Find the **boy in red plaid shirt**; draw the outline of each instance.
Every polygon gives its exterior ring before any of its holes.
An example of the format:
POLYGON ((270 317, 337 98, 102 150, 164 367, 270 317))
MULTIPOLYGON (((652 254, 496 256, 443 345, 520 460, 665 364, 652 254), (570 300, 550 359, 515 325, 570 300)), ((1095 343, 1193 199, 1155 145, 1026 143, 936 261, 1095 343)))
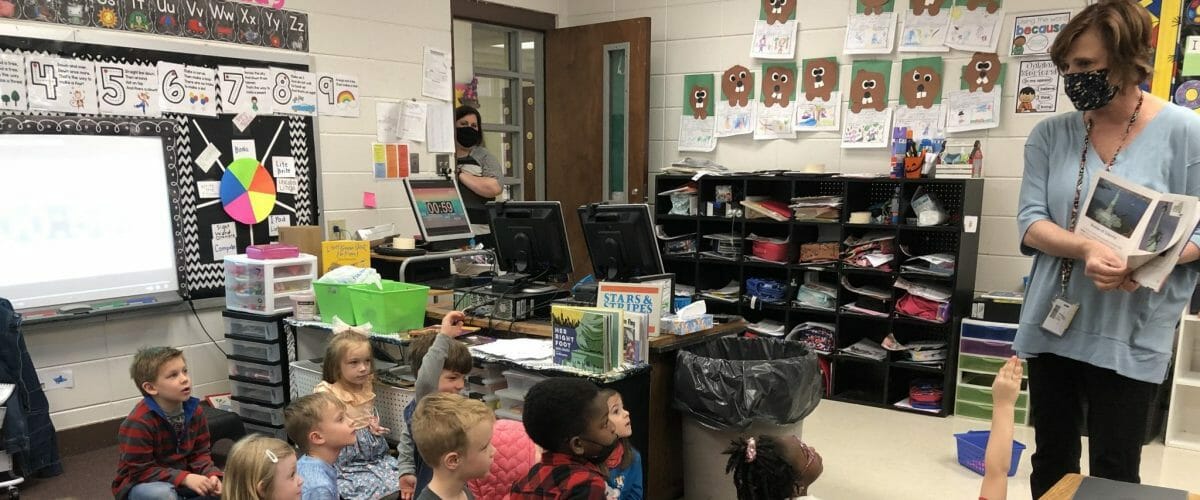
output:
POLYGON ((145 347, 137 352, 130 370, 131 376, 144 396, 120 426, 118 440, 120 455, 117 475, 112 484, 112 492, 118 500, 162 499, 219 497, 222 491, 221 472, 212 461, 207 423, 197 398, 191 396, 191 382, 182 352, 172 347, 145 347))
POLYGON ((512 486, 510 500, 541 500, 545 499, 580 500, 606 500, 606 478, 601 468, 618 444, 618 437, 607 416, 607 399, 592 382, 578 378, 550 378, 533 386, 526 395, 523 412, 523 422, 527 433, 533 441, 545 450, 540 463, 534 465, 525 477, 512 486))

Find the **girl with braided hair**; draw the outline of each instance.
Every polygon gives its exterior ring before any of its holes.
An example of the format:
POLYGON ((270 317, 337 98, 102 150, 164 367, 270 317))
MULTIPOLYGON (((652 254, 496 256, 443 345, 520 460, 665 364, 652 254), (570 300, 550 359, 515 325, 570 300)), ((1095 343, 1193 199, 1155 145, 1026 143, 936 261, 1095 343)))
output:
POLYGON ((732 473, 738 500, 783 500, 795 497, 808 497, 808 488, 823 472, 822 458, 817 452, 794 436, 788 437, 763 435, 755 437, 738 438, 724 453, 730 455, 726 468, 726 474, 732 473))

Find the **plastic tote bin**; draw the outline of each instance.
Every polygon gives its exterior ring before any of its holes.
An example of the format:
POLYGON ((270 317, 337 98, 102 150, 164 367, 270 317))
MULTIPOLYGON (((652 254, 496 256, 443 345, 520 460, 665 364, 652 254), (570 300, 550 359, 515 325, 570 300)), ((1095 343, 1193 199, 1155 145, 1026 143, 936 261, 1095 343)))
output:
POLYGON ((373 284, 354 285, 350 287, 350 296, 355 316, 359 324, 370 323, 373 331, 380 333, 395 333, 424 327, 429 287, 387 280, 381 280, 382 289, 373 284))
MULTIPOLYGON (((985 452, 991 431, 969 431, 965 433, 956 434, 958 462, 965 467, 981 475, 985 474, 985 452)), ((1026 446, 1020 442, 1013 440, 1011 460, 1007 477, 1015 476, 1022 452, 1025 450, 1026 446)))
POLYGON ((724 500, 737 497, 731 479, 725 472, 727 457, 719 452, 740 435, 800 436, 802 420, 814 410, 821 400, 822 378, 817 355, 800 343, 770 338, 743 339, 727 337, 683 349, 678 353, 674 384, 674 406, 685 416, 683 428, 685 498, 689 500, 707 499, 724 500))
POLYGON ((350 297, 349 288, 354 285, 344 284, 313 282, 319 313, 323 322, 332 323, 335 317, 349 325, 354 326, 358 325, 350 297))

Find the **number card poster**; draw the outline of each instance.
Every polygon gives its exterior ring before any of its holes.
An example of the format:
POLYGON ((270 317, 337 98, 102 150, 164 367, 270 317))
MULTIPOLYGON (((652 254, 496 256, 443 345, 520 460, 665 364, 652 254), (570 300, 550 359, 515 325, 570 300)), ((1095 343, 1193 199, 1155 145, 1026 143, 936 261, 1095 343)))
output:
POLYGON ((18 54, 0 53, 0 110, 9 111, 24 111, 28 106, 26 79, 26 66, 24 56, 18 54))
POLYGON ((238 114, 248 112, 256 115, 269 114, 273 111, 271 95, 271 71, 265 68, 242 67, 232 66, 219 66, 217 71, 219 88, 222 102, 221 109, 223 113, 238 114))
POLYGON ((199 67, 159 61, 157 65, 158 75, 160 83, 160 105, 162 111, 213 117, 217 116, 215 70, 199 67))
POLYGON ((272 67, 271 72, 273 85, 271 90, 275 113, 305 116, 315 116, 317 112, 317 79, 315 74, 307 72, 290 70, 272 67))
POLYGON ((321 115, 352 117, 358 117, 360 113, 359 96, 359 84, 356 77, 342 74, 323 74, 319 75, 317 80, 318 108, 321 115))
POLYGON ((161 116, 157 70, 154 66, 125 64, 105 62, 97 62, 96 67, 99 98, 99 110, 100 114, 128 116, 157 117, 161 116))
POLYGON ((69 113, 96 114, 98 109, 94 63, 90 62, 49 56, 26 55, 26 67, 28 76, 29 104, 31 110, 69 113))

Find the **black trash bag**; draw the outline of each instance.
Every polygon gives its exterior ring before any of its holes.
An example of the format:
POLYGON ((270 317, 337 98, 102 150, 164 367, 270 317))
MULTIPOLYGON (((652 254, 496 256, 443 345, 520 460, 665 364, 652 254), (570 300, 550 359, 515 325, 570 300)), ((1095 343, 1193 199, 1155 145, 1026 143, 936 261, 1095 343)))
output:
POLYGON ((674 407, 707 427, 720 431, 732 430, 741 431, 754 422, 763 422, 781 426, 793 424, 808 416, 820 402, 822 394, 822 378, 817 355, 798 342, 762 338, 750 339, 727 337, 683 349, 678 353, 675 374, 674 407))

